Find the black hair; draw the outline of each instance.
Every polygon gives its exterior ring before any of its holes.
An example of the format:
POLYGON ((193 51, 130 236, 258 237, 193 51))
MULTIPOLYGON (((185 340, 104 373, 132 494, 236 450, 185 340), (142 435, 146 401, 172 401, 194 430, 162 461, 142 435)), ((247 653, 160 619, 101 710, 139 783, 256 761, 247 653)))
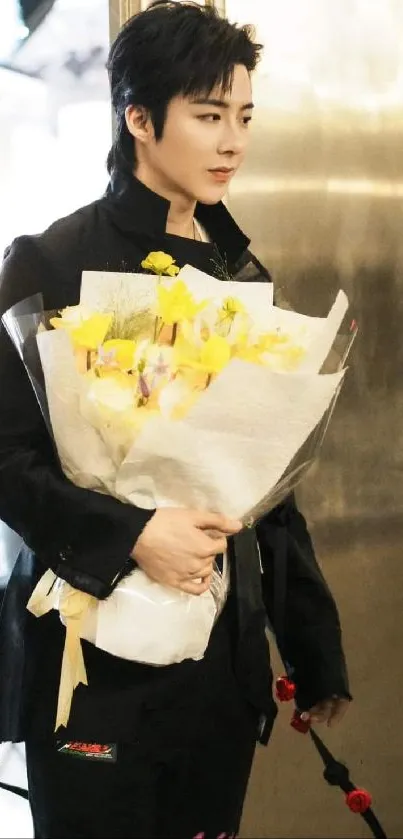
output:
POLYGON ((217 85, 225 92, 231 89, 235 64, 244 65, 250 73, 256 68, 262 46, 254 42, 254 29, 250 26, 238 26, 221 17, 213 7, 190 2, 171 2, 156 0, 145 10, 129 19, 117 36, 110 50, 107 66, 110 84, 112 103, 116 117, 116 131, 115 140, 108 156, 107 166, 109 173, 132 171, 135 158, 134 141, 126 125, 125 110, 130 105, 143 107, 151 117, 157 141, 162 138, 168 103, 176 96, 208 95, 217 85))

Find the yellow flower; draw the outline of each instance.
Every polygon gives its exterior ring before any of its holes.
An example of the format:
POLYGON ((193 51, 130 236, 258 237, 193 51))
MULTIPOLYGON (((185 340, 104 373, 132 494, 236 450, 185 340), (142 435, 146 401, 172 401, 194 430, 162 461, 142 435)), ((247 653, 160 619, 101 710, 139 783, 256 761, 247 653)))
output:
POLYGON ((140 366, 144 375, 163 377, 170 377, 172 372, 173 360, 173 348, 167 346, 155 344, 149 339, 145 339, 138 344, 135 353, 135 363, 137 370, 140 366))
POLYGON ((91 315, 91 311, 86 307, 80 304, 73 306, 67 306, 59 312, 60 316, 59 318, 53 318, 50 323, 56 328, 60 327, 63 328, 76 328, 84 321, 88 319, 91 315))
POLYGON ((284 348, 284 345, 288 343, 289 339, 286 335, 281 333, 275 332, 269 333, 264 333, 260 336, 258 340, 257 345, 261 352, 270 352, 277 351, 281 348, 284 348))
POLYGON ((157 316, 167 325, 173 325, 182 321, 192 319, 205 306, 204 302, 197 304, 192 295, 183 281, 179 280, 169 289, 161 285, 157 288, 158 301, 157 316))
POLYGON ((229 362, 231 355, 231 351, 230 347, 225 339, 216 335, 211 335, 207 341, 202 344, 200 352, 200 363, 202 368, 209 373, 219 373, 229 362))
POLYGON ((132 370, 134 366, 134 359, 136 347, 136 342, 128 339, 110 339, 103 344, 99 358, 99 362, 108 366, 116 366, 123 370, 132 370))
POLYGON ((282 371, 289 371, 297 369, 300 362, 305 355, 305 351, 301 346, 291 343, 289 336, 279 333, 265 333, 259 336, 255 342, 250 342, 246 331, 239 338, 233 348, 233 356, 248 362, 256 364, 262 364, 273 370, 282 371))
POLYGON ((113 318, 113 314, 99 314, 82 316, 84 311, 78 307, 69 307, 61 312, 61 317, 52 318, 50 322, 55 329, 65 329, 70 336, 75 346, 83 348, 89 351, 96 350, 102 344, 111 325, 113 318))
POLYGON ((161 251, 157 252, 150 252, 146 258, 142 261, 141 266, 146 270, 148 270, 160 276, 165 274, 172 277, 177 275, 179 272, 179 268, 174 264, 175 260, 169 255, 161 251))
POLYGON ((264 364, 274 369, 291 371, 296 369, 303 358, 306 351, 302 346, 292 342, 289 335, 279 332, 262 334, 257 343, 257 348, 262 355, 262 360, 264 364))
MULTIPOLYGON (((306 350, 299 346, 290 347, 274 356, 278 361, 278 369, 289 371, 296 370, 304 357, 306 350)), ((269 357, 263 359, 265 364, 267 364, 269 357)))
POLYGON ((219 373, 229 363, 231 356, 231 348, 227 341, 223 337, 216 335, 211 335, 208 339, 197 346, 185 341, 180 336, 175 347, 175 355, 176 361, 179 367, 189 367, 193 369, 202 371, 209 375, 219 373))
POLYGON ((86 348, 88 350, 96 350, 102 344, 111 325, 113 319, 113 315, 95 315, 83 322, 81 326, 71 332, 73 343, 77 346, 86 348))
POLYGON ((158 415, 156 399, 153 403, 149 400, 140 405, 138 386, 139 380, 137 376, 129 375, 117 370, 109 372, 99 377, 92 370, 87 374, 86 387, 83 391, 80 401, 80 411, 88 422, 102 433, 104 429, 113 428, 114 432, 112 444, 113 457, 119 462, 126 456, 132 445, 135 437, 140 431, 144 424, 151 418, 158 415))
POLYGON ((228 320, 233 321, 237 314, 242 314, 245 312, 245 308, 241 301, 234 297, 229 297, 224 299, 221 307, 218 314, 219 321, 223 321, 228 320))
POLYGON ((233 349, 233 356, 244 361, 256 364, 263 364, 262 352, 257 346, 253 345, 244 344, 240 343, 242 344, 235 345, 233 349))

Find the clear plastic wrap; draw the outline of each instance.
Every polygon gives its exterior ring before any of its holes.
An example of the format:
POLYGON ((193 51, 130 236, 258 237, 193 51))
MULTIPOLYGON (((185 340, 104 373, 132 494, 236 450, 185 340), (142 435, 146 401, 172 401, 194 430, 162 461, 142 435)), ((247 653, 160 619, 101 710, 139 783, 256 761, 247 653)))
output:
MULTIPOLYGON (((82 409, 82 380, 77 372, 70 337, 58 330, 48 331, 53 313, 44 312, 40 294, 9 309, 2 320, 25 366, 66 476, 77 484, 145 507, 172 506, 205 507, 240 519, 249 528, 285 498, 298 485, 318 455, 342 385, 346 360, 357 330, 355 323, 345 329, 347 300, 341 291, 327 319, 309 318, 272 307, 271 293, 254 280, 257 266, 252 266, 251 282, 246 265, 242 272, 243 282, 220 282, 187 266, 180 274, 198 300, 207 294, 239 296, 248 303, 261 329, 266 318, 272 329, 303 330, 308 337, 304 363, 298 372, 266 371, 264 367, 235 359, 217 378, 195 406, 181 421, 155 416, 125 446, 116 446, 113 424, 95 427, 82 409)), ((58 712, 58 723, 68 720, 71 694, 78 681, 86 681, 78 644, 80 636, 116 656, 159 666, 203 657, 213 625, 226 600, 230 574, 225 560, 222 574, 216 567, 210 591, 198 597, 152 582, 140 568, 121 581, 107 601, 98 601, 74 590, 49 572, 36 589, 28 607, 39 616, 56 607, 68 629, 66 645, 70 662, 58 712)), ((83 275, 82 300, 94 312, 106 312, 114 301, 133 296, 128 305, 142 312, 152 308, 157 286, 156 278, 137 275, 124 286, 126 275, 88 273, 83 275)))

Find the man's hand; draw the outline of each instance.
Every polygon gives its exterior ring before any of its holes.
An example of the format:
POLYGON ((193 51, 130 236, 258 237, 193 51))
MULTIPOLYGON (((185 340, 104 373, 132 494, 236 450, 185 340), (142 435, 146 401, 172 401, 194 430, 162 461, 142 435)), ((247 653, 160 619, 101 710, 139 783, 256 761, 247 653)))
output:
POLYGON ((338 723, 345 715, 350 704, 350 699, 335 696, 318 703, 308 711, 301 714, 301 719, 306 720, 310 720, 311 723, 325 723, 330 727, 332 727, 338 723))
POLYGON ((241 522, 232 520, 220 514, 177 508, 162 508, 157 510, 145 527, 133 548, 132 556, 143 571, 152 579, 162 584, 178 588, 187 593, 199 595, 207 591, 210 585, 215 557, 227 550, 227 536, 233 535, 242 529, 241 522))

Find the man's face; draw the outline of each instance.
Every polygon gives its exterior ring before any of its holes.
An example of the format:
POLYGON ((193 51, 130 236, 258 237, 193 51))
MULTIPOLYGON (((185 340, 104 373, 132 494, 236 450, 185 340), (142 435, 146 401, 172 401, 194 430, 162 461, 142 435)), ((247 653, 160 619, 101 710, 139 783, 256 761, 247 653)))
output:
POLYGON ((227 191, 229 183, 243 161, 248 143, 248 129, 252 114, 251 84, 248 72, 242 64, 235 67, 232 90, 225 94, 218 88, 213 90, 207 98, 201 97, 189 98, 181 96, 175 97, 169 104, 162 138, 156 142, 153 130, 146 142, 142 142, 139 150, 139 165, 137 174, 156 191, 168 197, 172 195, 181 196, 208 204, 213 204, 221 200, 227 191))

